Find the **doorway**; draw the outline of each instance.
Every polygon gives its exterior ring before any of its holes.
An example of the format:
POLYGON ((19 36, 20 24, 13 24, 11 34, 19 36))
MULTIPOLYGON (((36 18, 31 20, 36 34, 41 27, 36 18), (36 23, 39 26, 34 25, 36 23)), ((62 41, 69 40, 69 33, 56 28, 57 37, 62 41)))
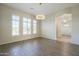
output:
POLYGON ((55 18, 56 22, 56 35, 57 41, 62 41, 63 42, 70 43, 71 41, 71 39, 72 35, 71 37, 72 25, 72 14, 62 14, 64 15, 58 16, 55 18))

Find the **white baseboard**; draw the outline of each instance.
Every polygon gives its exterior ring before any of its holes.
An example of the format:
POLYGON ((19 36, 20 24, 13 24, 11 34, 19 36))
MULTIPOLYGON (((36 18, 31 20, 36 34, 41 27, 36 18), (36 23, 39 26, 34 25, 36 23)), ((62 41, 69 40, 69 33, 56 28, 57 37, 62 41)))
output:
POLYGON ((32 37, 28 39, 22 39, 14 41, 7 42, 3 43, 0 44, 1 45, 12 43, 21 41, 25 40, 34 39, 32 38, 37 38, 39 36, 35 37, 32 37))

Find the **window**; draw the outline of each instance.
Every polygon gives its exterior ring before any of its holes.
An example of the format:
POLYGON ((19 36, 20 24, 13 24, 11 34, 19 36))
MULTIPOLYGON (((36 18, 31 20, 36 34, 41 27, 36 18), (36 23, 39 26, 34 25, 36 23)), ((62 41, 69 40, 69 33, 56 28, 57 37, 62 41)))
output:
POLYGON ((37 21, 35 20, 33 20, 33 34, 36 34, 37 32, 37 21))
POLYGON ((31 20, 32 19, 28 18, 28 29, 27 27, 28 34, 31 34, 31 20))
POLYGON ((23 20, 23 34, 31 34, 31 19, 29 18, 24 17, 23 20))
POLYGON ((13 15, 12 16, 12 34, 13 36, 18 35, 19 35, 19 16, 13 15))

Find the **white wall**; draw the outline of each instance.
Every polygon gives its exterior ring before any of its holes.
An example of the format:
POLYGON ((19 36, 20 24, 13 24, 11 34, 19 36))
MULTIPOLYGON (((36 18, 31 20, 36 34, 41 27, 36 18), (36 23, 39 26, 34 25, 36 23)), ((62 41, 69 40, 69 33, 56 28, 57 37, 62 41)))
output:
POLYGON ((72 7, 72 43, 77 44, 79 45, 79 5, 77 6, 72 7))
MULTIPOLYGON (((37 27, 38 31, 38 33, 34 35, 35 34, 27 35, 23 35, 22 32, 23 28, 22 30, 22 20, 23 16, 27 16, 32 18, 33 19, 35 18, 31 15, 16 9, 10 8, 6 6, 1 6, 0 4, 0 46, 2 44, 14 42, 18 41, 25 40, 37 37, 39 36, 39 28, 38 30, 39 26, 37 24, 38 29, 37 27), (20 35, 18 36, 12 36, 12 29, 11 24, 12 26, 11 21, 12 21, 11 16, 13 14, 20 16, 20 23, 21 21, 20 26, 20 35), (1 12, 1 10, 2 10, 2 11, 1 12)), ((38 22, 38 24, 39 24, 39 23, 38 22)))
POLYGON ((58 12, 53 15, 49 16, 48 18, 43 21, 41 21, 41 36, 47 38, 52 39, 56 39, 56 34, 55 21, 55 17, 53 16, 60 16, 64 14, 72 14, 72 26, 71 33, 72 37, 71 42, 73 44, 78 44, 79 46, 79 4, 78 6, 74 6, 69 8, 67 8, 58 12))
POLYGON ((71 9, 70 11, 70 8, 66 8, 66 9, 58 11, 58 12, 48 17, 43 21, 41 21, 41 36, 49 39, 53 39, 56 40, 56 29, 55 18, 56 16, 60 16, 65 13, 70 13, 71 9))
POLYGON ((49 17, 42 21, 41 22, 41 35, 42 37, 55 40, 56 38, 56 34, 55 21, 55 17, 53 16, 49 16, 49 17))
POLYGON ((2 41, 1 38, 2 40, 2 35, 1 31, 2 33, 2 27, 1 29, 2 21, 1 16, 2 12, 1 14, 2 10, 1 8, 0 10, 0 41, 2 41))

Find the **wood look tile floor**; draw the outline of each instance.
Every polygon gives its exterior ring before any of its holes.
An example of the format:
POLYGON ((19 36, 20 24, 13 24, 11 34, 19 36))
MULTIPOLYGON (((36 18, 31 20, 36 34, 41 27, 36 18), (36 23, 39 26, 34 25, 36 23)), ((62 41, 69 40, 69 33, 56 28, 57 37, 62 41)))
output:
POLYGON ((58 38, 59 41, 71 43, 72 38, 71 40, 72 37, 68 35, 61 35, 63 36, 59 37, 58 38))
POLYGON ((43 38, 33 38, 35 39, 31 39, 17 42, 13 43, 6 44, 2 45, 0 45, 0 56, 79 56, 79 46, 77 45, 72 44, 63 42, 55 41, 56 40, 51 40, 43 38))

